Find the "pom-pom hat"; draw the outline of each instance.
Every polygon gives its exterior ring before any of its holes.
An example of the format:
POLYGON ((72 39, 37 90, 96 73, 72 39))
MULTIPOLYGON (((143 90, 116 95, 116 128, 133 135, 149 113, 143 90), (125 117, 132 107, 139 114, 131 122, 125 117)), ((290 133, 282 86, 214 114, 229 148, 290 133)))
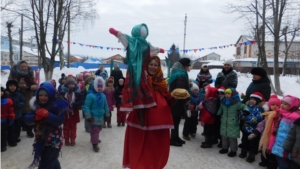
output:
POLYGON ((250 97, 251 98, 256 98, 262 100, 260 101, 265 101, 264 97, 263 97, 262 93, 259 92, 255 92, 251 94, 250 97))
POLYGON ((280 99, 276 96, 278 95, 272 94, 270 97, 269 101, 268 102, 268 107, 270 108, 271 105, 278 105, 276 106, 280 107, 281 103, 280 99))
POLYGON ((224 86, 220 86, 222 87, 218 88, 218 92, 223 93, 225 92, 225 87, 224 86))

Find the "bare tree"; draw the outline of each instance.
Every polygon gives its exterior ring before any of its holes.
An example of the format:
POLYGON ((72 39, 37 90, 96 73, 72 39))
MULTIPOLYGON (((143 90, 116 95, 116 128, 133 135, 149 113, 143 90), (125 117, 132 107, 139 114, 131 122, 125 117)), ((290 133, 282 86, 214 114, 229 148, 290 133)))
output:
POLYGON ((12 35, 11 31, 12 33, 11 29, 13 26, 12 22, 6 22, 8 32, 9 46, 9 55, 10 65, 12 68, 14 64, 13 60, 13 56, 14 52, 13 54, 12 39, 12 35))

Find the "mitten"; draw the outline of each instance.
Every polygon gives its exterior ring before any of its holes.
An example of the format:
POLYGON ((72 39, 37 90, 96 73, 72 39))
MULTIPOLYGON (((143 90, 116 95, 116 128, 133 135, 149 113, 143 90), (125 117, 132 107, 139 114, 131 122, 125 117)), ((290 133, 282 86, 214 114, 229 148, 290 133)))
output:
POLYGON ((284 150, 283 155, 283 159, 286 160, 288 159, 289 151, 288 150, 284 150))
POLYGON ((91 118, 87 119, 88 122, 93 123, 95 122, 94 118, 91 118))
POLYGON ((14 124, 14 120, 12 120, 9 122, 9 126, 14 124))
POLYGON ((118 31, 113 28, 110 28, 109 31, 110 33, 116 36, 118 35, 118 31))
POLYGON ((41 117, 43 116, 37 115, 36 115, 34 119, 35 121, 39 121, 45 118, 41 117))
POLYGON ((245 98, 245 94, 243 93, 241 93, 241 99, 244 99, 245 98))
POLYGON ((46 118, 50 115, 49 114, 48 110, 47 110, 43 108, 39 109, 35 111, 36 115, 40 116, 42 118, 46 118))
POLYGON ((248 140, 251 140, 255 138, 257 136, 253 133, 252 133, 248 136, 248 140))
POLYGON ((160 48, 159 52, 162 53, 164 53, 164 49, 162 49, 160 48))

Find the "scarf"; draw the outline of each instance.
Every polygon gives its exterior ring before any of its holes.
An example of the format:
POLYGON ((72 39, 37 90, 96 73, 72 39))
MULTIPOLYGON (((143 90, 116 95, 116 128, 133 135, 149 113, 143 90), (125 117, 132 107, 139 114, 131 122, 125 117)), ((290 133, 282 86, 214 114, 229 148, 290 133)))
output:
POLYGON ((152 75, 148 75, 148 83, 151 90, 157 91, 164 95, 164 94, 169 93, 167 83, 164 77, 163 78, 163 73, 161 67, 160 58, 157 56, 153 56, 149 58, 147 63, 149 64, 151 61, 155 59, 158 63, 159 66, 158 67, 157 71, 152 75))
POLYGON ((226 105, 227 107, 236 103, 240 102, 240 98, 239 98, 238 94, 236 94, 232 96, 228 99, 224 97, 222 100, 222 103, 226 105))
MULTIPOLYGON (((190 80, 188 80, 188 76, 187 72, 183 66, 178 62, 176 62, 172 67, 172 69, 171 74, 168 80, 168 82, 169 86, 172 82, 178 78, 183 77, 188 81, 190 80)), ((188 91, 191 89, 187 89, 188 91)))
POLYGON ((28 69, 27 69, 24 71, 20 69, 20 64, 24 63, 28 64, 25 62, 27 61, 22 60, 18 61, 16 68, 17 72, 21 75, 27 75, 28 73, 28 69))

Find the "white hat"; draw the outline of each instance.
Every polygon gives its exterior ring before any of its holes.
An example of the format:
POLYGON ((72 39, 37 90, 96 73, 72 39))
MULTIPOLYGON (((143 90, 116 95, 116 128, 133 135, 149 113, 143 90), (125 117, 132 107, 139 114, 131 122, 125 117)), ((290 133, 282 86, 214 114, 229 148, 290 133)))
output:
POLYGON ((224 64, 224 65, 227 64, 231 66, 232 68, 233 64, 233 60, 231 59, 229 59, 225 61, 224 64))
POLYGON ((208 69, 208 65, 207 64, 203 64, 202 67, 202 68, 207 67, 208 69))
POLYGON ((198 85, 192 82, 191 84, 193 85, 190 87, 190 91, 192 92, 197 89, 198 91, 199 89, 198 85))

